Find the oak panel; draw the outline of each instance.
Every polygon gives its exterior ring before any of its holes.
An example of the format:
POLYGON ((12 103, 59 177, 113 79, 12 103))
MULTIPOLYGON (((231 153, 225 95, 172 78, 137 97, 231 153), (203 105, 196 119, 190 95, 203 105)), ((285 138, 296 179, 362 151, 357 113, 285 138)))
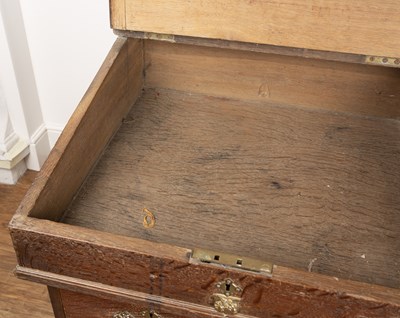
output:
POLYGON ((394 69, 297 57, 224 49, 203 47, 154 41, 145 41, 146 76, 146 87, 155 88, 166 88, 215 96, 294 105, 312 109, 322 109, 369 116, 376 116, 390 118, 400 118, 400 69, 394 69))
POLYGON ((143 81, 142 71, 143 67, 142 41, 119 38, 114 45, 85 95, 67 125, 37 177, 34 186, 28 192, 20 206, 18 213, 47 219, 56 220, 60 218, 90 171, 93 167, 106 146, 141 92, 143 81), (90 137, 96 135, 95 139, 90 137))
POLYGON ((219 39, 268 44, 272 45, 361 54, 400 57, 400 41, 394 40, 400 27, 400 9, 397 0, 386 0, 377 2, 373 0, 327 0, 323 1, 309 0, 253 0, 249 1, 237 0, 230 1, 222 0, 197 0, 191 1, 169 0, 125 0, 126 19, 125 30, 141 31, 219 39))
POLYGON ((258 274, 205 264, 190 263, 187 250, 137 239, 115 235, 53 222, 29 218, 14 225, 12 234, 20 265, 28 270, 17 269, 17 274, 34 281, 45 282, 55 287, 75 288, 76 292, 89 289, 91 295, 108 294, 125 298, 143 293, 142 298, 160 302, 162 297, 204 306, 210 306, 210 296, 217 291, 216 283, 229 277, 243 288, 241 307, 241 314, 257 317, 283 317, 295 314, 300 318, 313 317, 341 318, 363 316, 374 318, 383 317, 397 317, 400 313, 400 295, 399 290, 372 285, 288 269, 278 266, 274 268, 273 278, 258 274))

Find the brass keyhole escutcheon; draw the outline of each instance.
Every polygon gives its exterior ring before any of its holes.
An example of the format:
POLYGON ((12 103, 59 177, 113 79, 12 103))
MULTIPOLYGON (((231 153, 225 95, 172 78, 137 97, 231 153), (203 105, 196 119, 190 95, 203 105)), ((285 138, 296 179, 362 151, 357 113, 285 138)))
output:
POLYGON ((143 211, 144 215, 143 220, 143 226, 146 228, 153 228, 155 224, 156 220, 156 219, 154 215, 151 211, 146 208, 144 208, 143 211))
POLYGON ((141 313, 141 317, 146 318, 162 318, 161 315, 158 314, 152 310, 146 310, 141 313))
POLYGON ((158 314, 152 310, 145 310, 136 315, 132 314, 132 313, 127 311, 119 312, 113 315, 113 318, 141 318, 139 317, 146 318, 162 318, 161 315, 158 314))
POLYGON ((212 297, 212 301, 215 309, 219 312, 226 314, 233 315, 239 313, 240 304, 240 300, 241 300, 239 297, 227 296, 223 294, 213 294, 212 297))
POLYGON ((230 279, 228 278, 223 281, 216 284, 217 289, 218 291, 211 296, 211 301, 215 309, 219 312, 232 315, 239 313, 240 305, 242 288, 230 279))
POLYGON ((231 279, 228 278, 223 281, 216 284, 216 287, 219 289, 220 293, 221 293, 227 296, 233 295, 234 296, 240 295, 242 289, 238 284, 234 283, 231 279))

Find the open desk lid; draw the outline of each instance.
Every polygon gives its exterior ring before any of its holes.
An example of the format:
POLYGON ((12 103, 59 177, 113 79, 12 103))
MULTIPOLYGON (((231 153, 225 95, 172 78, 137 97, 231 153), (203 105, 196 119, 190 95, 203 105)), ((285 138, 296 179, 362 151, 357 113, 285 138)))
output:
MULTIPOLYGON (((377 57, 400 58, 400 3, 396 0, 281 0, 134 0, 110 0, 111 16, 111 24, 114 29, 154 33, 172 36, 185 36, 201 38, 245 42, 278 46, 373 56, 377 57)), ((388 63, 394 63, 397 59, 390 59, 388 63)))

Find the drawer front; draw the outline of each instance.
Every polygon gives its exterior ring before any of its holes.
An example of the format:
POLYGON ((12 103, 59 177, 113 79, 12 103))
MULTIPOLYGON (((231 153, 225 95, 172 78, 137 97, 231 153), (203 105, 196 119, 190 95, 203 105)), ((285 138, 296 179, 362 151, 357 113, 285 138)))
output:
POLYGON ((202 318, 221 317, 221 314, 203 313, 193 309, 174 307, 142 301, 121 302, 78 293, 65 290, 60 290, 61 299, 64 310, 65 318, 73 318, 77 317, 86 318, 167 318, 187 318, 191 317, 196 318, 202 318))
POLYGON ((397 1, 386 0, 378 2, 371 0, 358 1, 338 0, 334 1, 292 0, 286 1, 278 0, 268 1, 254 0, 250 1, 236 0, 232 1, 220 0, 205 1, 201 0, 187 1, 165 0, 111 0, 111 13, 112 25, 114 29, 148 32, 184 36, 256 43, 328 51, 358 54, 400 57, 400 40, 395 42, 393 38, 400 28, 400 8, 397 1))

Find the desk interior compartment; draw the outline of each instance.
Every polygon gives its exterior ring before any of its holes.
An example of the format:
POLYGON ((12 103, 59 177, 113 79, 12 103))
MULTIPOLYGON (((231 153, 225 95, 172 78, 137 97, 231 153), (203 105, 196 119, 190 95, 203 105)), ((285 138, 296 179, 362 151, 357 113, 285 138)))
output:
MULTIPOLYGON (((400 69, 342 62, 146 40, 120 38, 79 106, 13 221, 15 225, 25 212, 32 222, 46 222, 46 227, 60 226, 60 233, 81 233, 75 244, 90 239, 84 229, 103 234, 108 238, 118 237, 119 247, 139 239, 147 247, 155 245, 155 253, 162 254, 164 244, 176 247, 184 259, 183 249, 201 248, 269 261, 279 267, 293 269, 305 275, 321 274, 335 281, 355 281, 377 289, 382 297, 393 304, 400 305, 400 83, 400 69)), ((18 257, 21 265, 61 273, 54 260, 34 262, 21 252, 18 257)), ((87 279, 90 275, 82 264, 80 278, 87 279)), ((20 229, 12 224, 12 234, 16 237, 20 229)), ((107 249, 115 246, 104 239, 107 249)), ((23 241, 17 239, 17 249, 23 241)))

